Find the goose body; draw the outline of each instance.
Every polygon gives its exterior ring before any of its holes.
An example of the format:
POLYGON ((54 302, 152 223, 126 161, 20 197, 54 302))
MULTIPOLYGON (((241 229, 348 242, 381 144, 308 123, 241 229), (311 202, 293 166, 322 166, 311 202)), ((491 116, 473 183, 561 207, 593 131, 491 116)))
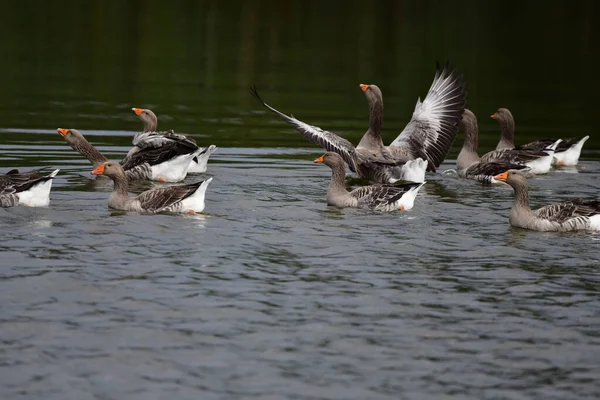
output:
POLYGON ((543 174, 548 173, 552 166, 553 158, 556 148, 562 140, 558 139, 545 149, 541 150, 537 150, 520 147, 514 148, 505 148, 497 150, 494 150, 483 155, 480 159, 484 162, 501 161, 523 165, 529 168, 530 172, 534 174, 543 174))
POLYGON ((397 138, 388 146, 383 145, 381 134, 383 104, 381 92, 377 86, 361 84, 361 89, 365 92, 369 105, 369 128, 356 147, 347 140, 336 134, 305 123, 295 118, 284 114, 264 102, 253 87, 253 94, 265 107, 276 114, 292 126, 304 137, 314 143, 321 145, 325 150, 337 153, 359 177, 382 183, 392 183, 398 180, 408 180, 416 182, 424 182, 426 171, 435 171, 445 158, 456 135, 465 104, 466 90, 463 77, 454 70, 450 70, 448 66, 443 70, 438 65, 433 82, 424 101, 418 100, 411 120, 397 138))
MULTIPOLYGON (((121 162, 126 175, 129 180, 149 180, 163 182, 180 182, 186 177, 190 164, 194 158, 202 155, 208 149, 192 147, 185 143, 175 141, 167 143, 159 147, 148 147, 140 149, 126 156, 121 162)), ((58 131, 72 148, 84 156, 96 167, 108 161, 98 150, 94 148, 78 130, 59 128, 58 131)))
POLYGON ((420 188, 424 183, 410 183, 402 185, 377 184, 358 188, 348 192, 345 186, 345 165, 343 159, 336 153, 328 152, 316 159, 314 163, 323 163, 329 166, 332 170, 332 179, 328 188, 327 195, 327 204, 339 207, 350 207, 370 209, 380 211, 409 210, 413 208, 415 198, 420 188))
MULTIPOLYGON (((158 118, 152 110, 139 108, 131 108, 140 118, 144 124, 143 131, 135 135, 132 142, 133 148, 129 151, 128 156, 129 156, 142 149, 149 148, 158 148, 176 142, 181 145, 188 146, 193 149, 199 149, 198 145, 192 137, 176 133, 172 130, 162 132, 157 130, 158 118)), ((210 156, 218 147, 214 145, 210 145, 206 151, 201 153, 198 157, 192 159, 187 173, 202 173, 207 171, 207 163, 210 156)))
MULTIPOLYGON (((586 136, 582 138, 571 138, 559 142, 552 156, 551 164, 559 166, 572 166, 577 165, 583 146, 590 136, 586 136)), ((500 124, 501 137, 496 149, 498 150, 515 148, 514 140, 515 126, 514 118, 511 112, 506 108, 501 108, 491 115, 491 119, 496 119, 500 124)), ((555 139, 541 139, 517 147, 525 150, 540 151, 545 151, 558 141, 555 139)))
POLYGON ((510 212, 509 221, 511 226, 538 231, 562 231, 560 232, 583 230, 596 231, 600 230, 600 201, 596 200, 586 201, 582 199, 574 199, 561 203, 545 206, 533 211, 529 206, 527 180, 519 171, 509 171, 498 175, 496 179, 507 183, 513 187, 515 195, 514 204, 510 212))
POLYGON ((208 186, 212 180, 212 178, 194 183, 153 189, 143 192, 137 196, 131 198, 128 193, 128 180, 122 167, 118 162, 107 162, 102 164, 93 170, 91 174, 98 175, 106 175, 114 181, 114 188, 109 198, 108 204, 110 208, 126 211, 131 211, 155 213, 164 212, 180 213, 187 212, 199 213, 203 211, 205 207, 205 193, 208 186))
POLYGON ((515 164, 504 160, 492 161, 482 161, 477 154, 478 142, 478 126, 476 116, 470 110, 465 109, 462 119, 462 124, 464 131, 464 139, 463 146, 457 158, 457 173, 459 177, 485 183, 492 183, 490 184, 503 183, 493 178, 497 175, 510 169, 528 169, 526 165, 515 164))
POLYGON ((0 175, 0 207, 11 207, 21 205, 33 207, 44 207, 49 205, 50 199, 50 193, 52 185, 52 180, 60 170, 57 169, 48 174, 44 174, 40 171, 33 171, 19 174, 18 170, 12 170, 8 173, 4 175, 0 175))

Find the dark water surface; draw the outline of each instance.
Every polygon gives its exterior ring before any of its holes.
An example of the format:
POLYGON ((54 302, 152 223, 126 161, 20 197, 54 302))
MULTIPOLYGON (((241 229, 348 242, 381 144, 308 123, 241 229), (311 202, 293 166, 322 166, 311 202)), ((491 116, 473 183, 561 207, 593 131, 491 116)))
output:
POLYGON ((511 229, 507 223, 513 192, 460 180, 452 173, 462 134, 438 174, 429 174, 412 211, 386 214, 327 207, 324 200, 330 169, 310 162, 323 153, 259 107, 246 88, 255 83, 269 103, 304 120, 343 134, 355 143, 366 128, 366 102, 357 84, 378 83, 387 100, 383 135, 391 142, 409 118, 417 97, 426 95, 436 60, 452 59, 468 78, 469 106, 481 118, 481 153, 490 150, 498 139, 498 125, 487 117, 501 105, 513 109, 517 122, 517 143, 541 137, 591 136, 578 166, 530 179, 531 201, 535 207, 575 195, 597 199, 600 185, 600 135, 597 124, 598 6, 593 2, 550 3, 543 7, 518 3, 387 2, 345 3, 323 2, 87 2, 4 2, 0 7, 3 59, 0 65, 0 171, 48 166, 59 168, 48 208, 0 208, 0 399, 588 399, 600 397, 600 235, 541 233, 511 229), (123 158, 140 123, 130 107, 152 107, 159 115, 161 128, 193 134, 200 143, 219 145, 204 176, 188 176, 186 182, 213 176, 203 216, 145 215, 110 211, 106 206, 112 183, 90 179, 91 166, 66 145, 55 128, 77 127, 110 159, 123 158))

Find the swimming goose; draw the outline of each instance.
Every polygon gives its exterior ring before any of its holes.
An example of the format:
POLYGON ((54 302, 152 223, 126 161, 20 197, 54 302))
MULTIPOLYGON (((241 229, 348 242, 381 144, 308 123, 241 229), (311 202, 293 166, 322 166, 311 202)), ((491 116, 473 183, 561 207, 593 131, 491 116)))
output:
POLYGON ((425 182, 419 183, 411 183, 400 185, 379 184, 361 187, 348 192, 345 186, 345 163, 341 156, 333 152, 328 152, 314 161, 314 163, 323 163, 332 169, 332 179, 329 185, 327 193, 327 204, 339 207, 350 207, 365 208, 380 211, 409 210, 413 208, 415 198, 420 188, 425 182))
POLYGON ((553 156, 557 147, 563 141, 559 139, 542 150, 539 150, 520 147, 512 148, 505 148, 488 152, 481 157, 481 162, 494 162, 501 161, 525 165, 529 168, 530 172, 534 174, 543 174, 548 173, 551 168, 553 160, 553 156))
POLYGON ((513 187, 515 195, 514 204, 510 212, 509 221, 511 226, 538 231, 565 231, 588 230, 598 231, 600 227, 600 201, 596 200, 588 201, 579 198, 557 204, 548 205, 532 211, 529 205, 527 180, 519 171, 508 171, 496 176, 495 179, 506 182, 513 187))
POLYGON ((292 126, 309 141, 320 145, 328 151, 337 152, 348 165, 350 169, 361 177, 383 183, 392 183, 398 180, 408 180, 422 183, 425 178, 425 170, 435 172, 447 154, 456 135, 465 104, 466 92, 464 77, 455 70, 450 70, 448 64, 442 71, 438 63, 433 82, 424 101, 418 99, 411 119, 399 136, 388 146, 384 146, 381 137, 381 128, 383 105, 381 91, 374 85, 361 85, 369 103, 370 111, 369 128, 356 148, 349 141, 333 133, 305 123, 295 118, 284 114, 264 102, 258 94, 256 88, 252 88, 252 93, 265 107, 275 113, 292 126))
MULTIPOLYGON (((572 166, 577 165, 583 145, 589 139, 589 135, 582 138, 571 138, 561 141, 556 148, 552 161, 553 165, 564 166, 572 166)), ((501 108, 491 115, 491 118, 498 120, 500 127, 501 137, 496 149, 515 148, 514 141, 515 124, 513 114, 507 108, 501 108)), ((523 145, 518 148, 542 151, 550 146, 557 141, 553 139, 542 139, 523 145)))
POLYGON ((485 183, 501 183, 494 179, 495 176, 510 169, 528 169, 526 165, 515 164, 501 160, 493 162, 482 162, 477 153, 478 141, 478 128, 476 116, 470 110, 465 109, 462 120, 463 127, 465 136, 463 146, 457 158, 457 173, 459 177, 473 180, 485 183))
MULTIPOLYGON (((129 180, 149 180, 161 182, 178 182, 183 180, 187 173, 191 160, 207 150, 200 148, 195 150, 182 142, 173 142, 157 148, 149 148, 141 149, 133 154, 124 158, 121 163, 129 180)), ((78 130, 72 129, 58 128, 58 131, 69 145, 85 157, 96 167, 108 161, 99 151, 92 146, 78 130)))
POLYGON ((60 170, 57 169, 48 174, 44 175, 42 170, 21 173, 17 170, 12 170, 5 174, 0 176, 0 207, 11 207, 21 205, 36 207, 44 207, 49 205, 50 199, 49 197, 52 184, 52 180, 60 170))
MULTIPOLYGON (((131 108, 140 118, 144 122, 144 127, 142 132, 136 134, 133 139, 133 147, 128 153, 129 156, 142 149, 150 147, 155 148, 174 142, 181 142, 193 148, 198 148, 196 141, 191 137, 176 133, 172 130, 161 132, 157 131, 158 119, 155 113, 151 109, 131 108)), ((202 173, 207 171, 207 163, 210 156, 218 147, 212 144, 205 152, 192 160, 188 173, 202 173)))
POLYGON ((191 213, 201 213, 205 207, 205 196, 206 188, 212 180, 212 178, 194 183, 153 189, 143 192, 137 196, 133 197, 129 197, 128 190, 128 180, 122 166, 118 163, 109 161, 102 164, 95 168, 91 173, 95 175, 106 175, 114 181, 114 186, 113 191, 109 197, 108 207, 119 210, 158 213, 158 212, 191 213))

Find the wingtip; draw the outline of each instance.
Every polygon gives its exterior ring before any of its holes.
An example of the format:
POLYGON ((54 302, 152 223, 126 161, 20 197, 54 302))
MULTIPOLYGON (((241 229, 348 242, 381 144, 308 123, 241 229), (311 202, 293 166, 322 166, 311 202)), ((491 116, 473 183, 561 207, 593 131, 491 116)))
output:
POLYGON ((48 175, 48 176, 52 178, 56 176, 60 170, 61 169, 55 169, 53 172, 48 175))

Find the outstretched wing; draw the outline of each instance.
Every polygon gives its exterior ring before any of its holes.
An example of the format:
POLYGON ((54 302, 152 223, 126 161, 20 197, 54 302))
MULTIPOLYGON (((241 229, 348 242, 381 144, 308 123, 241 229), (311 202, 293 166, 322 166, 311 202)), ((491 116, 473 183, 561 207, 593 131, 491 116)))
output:
POLYGON ((200 186, 205 181, 201 181, 190 184, 173 186, 149 190, 142 193, 137 197, 143 209, 149 211, 159 211, 171 206, 176 203, 192 195, 200 186))
POLYGON ((445 158, 457 134, 466 103, 466 85, 463 75, 458 73, 455 69, 451 69, 448 63, 442 71, 438 63, 433 82, 423 102, 418 99, 411 119, 405 128, 390 146, 402 147, 405 153, 410 154, 413 158, 422 157, 428 161, 428 171, 435 171, 445 158))
POLYGON ((310 141, 321 146, 326 150, 339 154, 349 166, 352 171, 357 171, 357 167, 358 161, 356 155, 355 147, 347 140, 334 133, 324 130, 318 127, 307 124, 293 117, 288 116, 265 103, 259 95, 257 91, 256 87, 251 87, 251 92, 265 107, 273 112, 295 128, 301 135, 310 141))

